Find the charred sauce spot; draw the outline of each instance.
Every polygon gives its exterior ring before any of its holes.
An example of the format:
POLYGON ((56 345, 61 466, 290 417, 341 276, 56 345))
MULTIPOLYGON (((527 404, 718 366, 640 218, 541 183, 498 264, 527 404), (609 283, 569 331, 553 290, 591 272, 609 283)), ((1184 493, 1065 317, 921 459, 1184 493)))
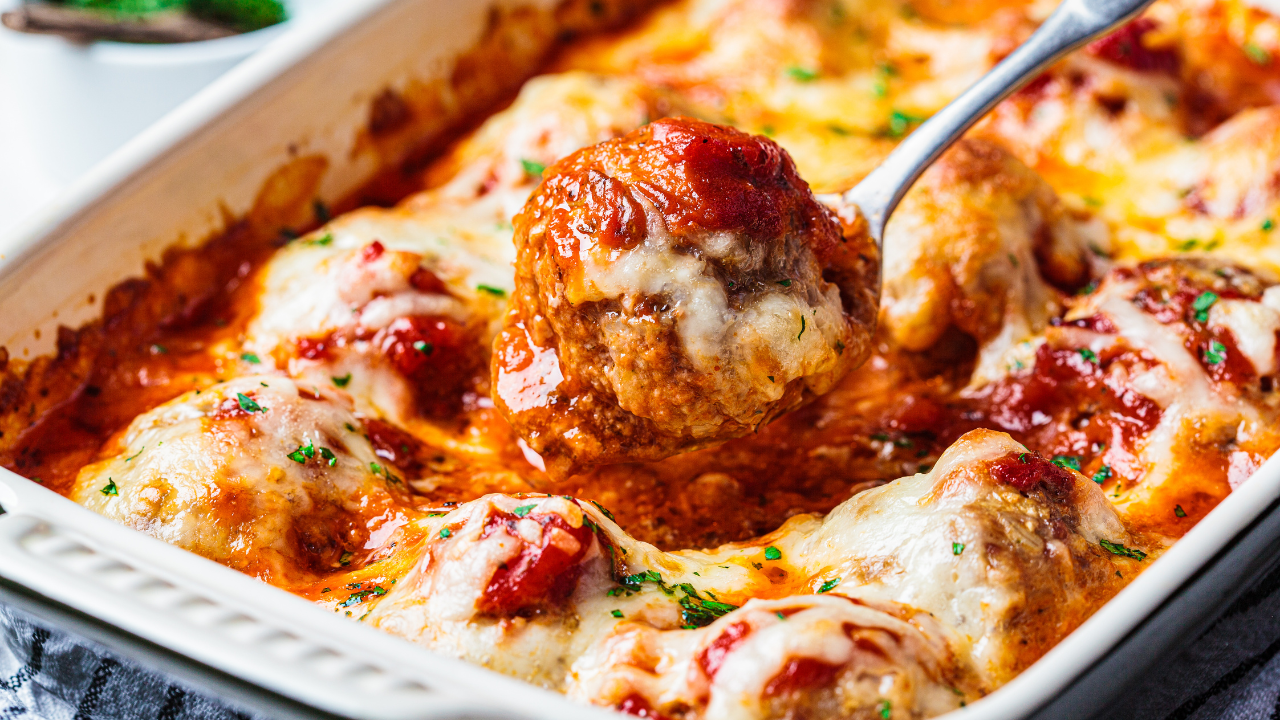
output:
MULTIPOLYGON (((530 513, 522 520, 536 522, 542 527, 541 545, 523 542, 519 555, 494 573, 478 604, 478 609, 483 613, 503 617, 510 617, 546 609, 566 599, 574 591, 580 571, 579 564, 589 548, 593 534, 585 526, 573 528, 559 515, 544 513, 530 513), (576 541, 577 549, 571 553, 555 541, 556 533, 564 533, 576 541)), ((512 514, 498 511, 488 517, 482 535, 486 538, 501 529, 513 537, 521 538, 517 526, 522 519, 512 514)))
POLYGON ((752 628, 747 622, 737 622, 729 625, 699 654, 697 660, 699 665, 708 678, 713 680, 729 654, 745 641, 752 628))

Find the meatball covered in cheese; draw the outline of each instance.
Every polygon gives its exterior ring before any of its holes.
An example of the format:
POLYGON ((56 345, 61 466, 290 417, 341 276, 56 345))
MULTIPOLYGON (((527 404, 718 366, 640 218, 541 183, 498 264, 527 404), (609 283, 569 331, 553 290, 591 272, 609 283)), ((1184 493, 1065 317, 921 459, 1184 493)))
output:
POLYGON ((658 458, 740 436, 829 388, 867 355, 876 306, 876 250, 868 237, 842 225, 812 194, 783 149, 767 139, 685 118, 659 120, 626 136, 582 150, 554 165, 516 220, 517 291, 494 350, 495 399, 530 446, 543 455, 550 471, 565 473, 589 464, 658 458))
POLYGON ((377 546, 371 539, 380 525, 396 515, 392 494, 400 479, 375 452, 346 394, 321 386, 313 387, 273 375, 246 376, 184 395, 143 414, 103 448, 100 460, 81 469, 69 497, 98 513, 167 542, 275 584, 306 583, 327 572, 363 562, 377 546))

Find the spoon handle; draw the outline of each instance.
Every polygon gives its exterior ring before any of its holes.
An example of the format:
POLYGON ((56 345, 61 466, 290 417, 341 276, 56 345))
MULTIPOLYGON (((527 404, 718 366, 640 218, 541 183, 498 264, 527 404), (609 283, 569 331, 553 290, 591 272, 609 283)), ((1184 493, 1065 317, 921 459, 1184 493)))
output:
POLYGON ((957 98, 921 125, 897 146, 884 162, 842 197, 845 202, 857 205, 868 222, 873 237, 880 244, 887 220, 902 198, 927 167, 955 141, 998 103, 1016 91, 1063 56, 1134 17, 1154 0, 1065 0, 1032 36, 957 98))

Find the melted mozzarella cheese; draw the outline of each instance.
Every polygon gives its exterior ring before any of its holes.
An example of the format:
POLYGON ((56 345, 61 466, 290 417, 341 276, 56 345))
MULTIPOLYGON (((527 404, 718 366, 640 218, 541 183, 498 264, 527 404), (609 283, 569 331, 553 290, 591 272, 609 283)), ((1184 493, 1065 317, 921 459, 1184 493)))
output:
MULTIPOLYGON (((598 703, 613 704, 638 691, 654 703, 706 703, 706 717, 758 717, 768 686, 797 657, 845 667, 858 656, 837 627, 882 628, 901 637, 872 665, 905 706, 950 707, 959 699, 949 688, 962 685, 961 693, 980 693, 1008 679, 1047 648, 1044 644, 1073 627, 1117 587, 1111 556, 1098 549, 1098 542, 1133 543, 1098 487, 1078 474, 1057 495, 1019 491, 994 479, 987 467, 996 460, 1026 451, 1006 435, 979 430, 957 441, 931 473, 904 478, 846 501, 824 520, 798 515, 771 536, 710 551, 661 552, 629 537, 596 507, 559 497, 485 496, 438 518, 422 521, 431 540, 414 569, 367 616, 372 625, 434 648, 598 703), (577 562, 573 593, 536 613, 509 619, 480 610, 498 575, 539 542, 534 517, 556 515, 570 528, 590 527, 596 540, 577 562), (724 676, 696 678, 694 659, 719 632, 739 621, 760 631, 725 663, 724 676), (687 628, 690 609, 706 608, 705 602, 742 604, 703 630, 687 628), (777 626, 769 616, 789 608, 802 610, 777 626), (1026 612, 1041 603, 1049 612, 1026 612)), ((854 681, 847 696, 866 701, 873 691, 854 681)))
POLYGON ((318 571, 337 569, 342 553, 365 552, 366 547, 352 544, 368 520, 384 511, 391 497, 370 468, 378 459, 352 411, 350 397, 330 389, 305 387, 278 376, 247 376, 182 396, 137 417, 105 451, 107 457, 81 470, 70 498, 99 513, 165 541, 278 584, 309 579, 318 571), (331 568, 313 567, 316 560, 333 564, 331 568))

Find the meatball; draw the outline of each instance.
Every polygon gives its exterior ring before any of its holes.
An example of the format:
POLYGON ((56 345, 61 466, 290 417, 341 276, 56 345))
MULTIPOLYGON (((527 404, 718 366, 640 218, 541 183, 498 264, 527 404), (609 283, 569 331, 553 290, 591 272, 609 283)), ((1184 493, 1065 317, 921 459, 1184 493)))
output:
POLYGON ((669 118, 573 154, 547 170, 543 182, 514 221, 517 252, 516 290, 495 347, 493 370, 496 403, 553 474, 566 475, 591 464, 656 459, 741 436, 828 389, 868 355, 878 298, 878 253, 859 217, 845 224, 815 199, 787 153, 769 139, 686 118, 669 118))

